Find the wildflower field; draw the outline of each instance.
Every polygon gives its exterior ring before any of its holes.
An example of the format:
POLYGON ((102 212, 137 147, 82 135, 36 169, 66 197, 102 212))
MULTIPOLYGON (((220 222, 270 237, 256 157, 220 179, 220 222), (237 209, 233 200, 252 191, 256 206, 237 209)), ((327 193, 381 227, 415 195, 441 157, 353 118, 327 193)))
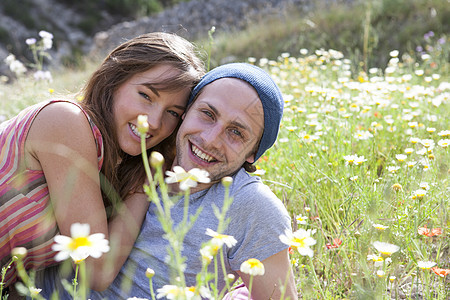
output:
POLYGON ((312 258, 300 255, 292 246, 291 257, 295 271, 300 298, 308 299, 390 299, 449 299, 450 288, 449 197, 449 147, 450 140, 448 63, 439 60, 448 56, 444 47, 438 54, 421 53, 416 60, 407 54, 400 57, 397 50, 386 54, 390 56, 387 68, 371 68, 366 72, 352 73, 353 66, 340 52, 320 50, 310 53, 302 49, 303 55, 295 56, 285 53, 275 61, 249 59, 254 63, 267 69, 274 77, 284 93, 285 111, 277 143, 257 164, 259 174, 284 202, 292 217, 294 230, 307 230, 316 241, 312 258))
MULTIPOLYGON (((305 299, 448 299, 450 295, 450 272, 449 213, 450 201, 449 172, 450 117, 449 104, 450 86, 448 74, 448 41, 427 36, 426 40, 434 47, 423 47, 413 55, 391 50, 387 67, 365 69, 353 63, 338 50, 301 50, 297 53, 283 53, 276 60, 248 58, 248 62, 262 67, 272 75, 284 94, 285 111, 277 143, 257 163, 257 174, 282 200, 292 217, 293 231, 280 238, 289 245, 299 297, 305 299)), ((10 87, 0 83, 0 107, 0 123, 26 106, 53 96, 55 90, 48 76, 40 81, 24 75, 10 87)), ((62 88, 56 92, 63 94, 62 88)))

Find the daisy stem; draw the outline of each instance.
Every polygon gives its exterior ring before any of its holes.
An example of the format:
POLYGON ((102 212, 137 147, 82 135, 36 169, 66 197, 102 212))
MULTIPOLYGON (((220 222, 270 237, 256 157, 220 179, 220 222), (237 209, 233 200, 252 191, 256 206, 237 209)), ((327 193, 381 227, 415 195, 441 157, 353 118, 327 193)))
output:
POLYGON ((150 293, 152 298, 152 300, 155 300, 155 295, 152 282, 152 278, 149 278, 150 293))
POLYGON ((250 277, 248 289, 249 293, 248 296, 248 300, 251 300, 252 282, 253 284, 253 275, 250 276, 250 277))
POLYGON ((80 265, 80 269, 81 285, 80 287, 81 299, 86 299, 87 293, 87 282, 86 271, 86 267, 85 260, 84 260, 78 265, 80 265))
MULTIPOLYGON (((220 257, 221 265, 223 272, 224 279, 226 279, 227 274, 226 271, 224 260, 224 254, 221 248, 220 253, 220 257)), ((228 290, 230 289, 229 282, 228 280, 225 280, 226 285, 226 289, 228 290)))
POLYGON ((148 178, 149 184, 149 185, 152 190, 153 195, 157 195, 155 193, 155 186, 153 182, 153 177, 151 172, 149 163, 147 153, 145 138, 145 134, 141 134, 141 148, 143 163, 147 178, 148 178))
POLYGON ((309 257, 310 266, 315 279, 318 285, 320 293, 322 297, 322 299, 326 299, 326 298, 323 291, 319 280, 315 271, 315 268, 311 257, 309 257))
POLYGON ((73 296, 74 300, 76 298, 77 288, 78 283, 77 281, 79 266, 79 264, 76 264, 75 273, 75 274, 74 278, 72 282, 73 288, 73 296))
POLYGON ((17 260, 17 258, 18 257, 14 256, 13 257, 9 263, 9 264, 2 268, 1 272, 2 276, 0 283, 0 295, 3 295, 3 290, 4 282, 6 274, 6 271, 9 269, 13 262, 17 260))

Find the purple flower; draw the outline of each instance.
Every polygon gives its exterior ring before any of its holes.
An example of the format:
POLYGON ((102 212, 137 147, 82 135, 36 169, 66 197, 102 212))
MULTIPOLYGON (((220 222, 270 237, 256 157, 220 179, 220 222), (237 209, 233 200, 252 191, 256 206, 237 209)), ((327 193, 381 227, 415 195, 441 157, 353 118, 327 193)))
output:
POLYGON ((428 40, 435 35, 433 31, 430 31, 425 34, 424 35, 424 39, 428 40))

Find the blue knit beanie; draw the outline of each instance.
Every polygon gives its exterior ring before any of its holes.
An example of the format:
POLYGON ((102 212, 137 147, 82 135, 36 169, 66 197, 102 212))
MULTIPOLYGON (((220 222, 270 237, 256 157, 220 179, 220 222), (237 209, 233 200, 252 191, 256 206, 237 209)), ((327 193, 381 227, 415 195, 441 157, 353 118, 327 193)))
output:
POLYGON ((192 91, 188 104, 190 104, 202 88, 214 81, 223 78, 235 78, 243 80, 249 83, 257 91, 263 107, 264 115, 264 129, 257 152, 255 157, 255 161, 259 159, 267 149, 268 149, 275 143, 278 133, 283 111, 284 103, 281 92, 278 87, 272 79, 269 74, 260 68, 250 64, 244 63, 230 63, 214 68, 205 75, 192 91))

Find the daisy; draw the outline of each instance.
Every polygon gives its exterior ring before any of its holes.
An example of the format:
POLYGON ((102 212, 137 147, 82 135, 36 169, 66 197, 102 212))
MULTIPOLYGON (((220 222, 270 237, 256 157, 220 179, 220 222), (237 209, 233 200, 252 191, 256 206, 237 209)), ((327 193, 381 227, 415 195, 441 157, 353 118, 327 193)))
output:
POLYGON ((444 137, 450 136, 450 130, 442 130, 444 131, 440 131, 438 134, 439 136, 444 137))
POLYGON ((450 139, 442 139, 438 141, 438 145, 443 148, 447 148, 450 144, 450 139))
POLYGON ((377 251, 386 256, 389 256, 398 251, 400 248, 399 246, 383 242, 375 241, 373 244, 373 245, 377 251))
POLYGON ((364 162, 368 160, 363 157, 365 156, 360 156, 355 159, 355 163, 356 165, 360 165, 364 162))
POLYGON ((302 229, 299 229, 293 233, 289 230, 284 231, 286 233, 279 236, 280 240, 284 243, 297 250, 301 255, 306 256, 313 257, 313 250, 309 247, 316 244, 316 240, 310 236, 315 233, 315 229, 313 232, 311 229, 306 230, 302 229))
POLYGON ((345 156, 344 157, 345 161, 346 159, 346 165, 353 165, 353 164, 355 161, 356 159, 357 161, 358 157, 357 155, 347 155, 345 156))
POLYGON ((395 172, 401 168, 398 166, 388 166, 388 168, 387 168, 390 173, 397 173, 395 172))
POLYGON ((60 235, 54 236, 54 243, 51 250, 60 252, 55 257, 55 261, 61 261, 71 257, 75 262, 79 262, 90 256, 98 258, 104 253, 108 252, 110 249, 108 240, 105 239, 105 235, 102 233, 96 233, 89 236, 90 228, 89 224, 75 223, 71 225, 70 233, 71 231, 71 237, 60 235))
POLYGON ((419 185, 420 188, 425 190, 429 190, 430 187, 428 183, 426 182, 421 182, 419 185))
MULTIPOLYGON (((161 288, 157 289, 157 293, 156 298, 159 299, 165 297, 168 299, 177 299, 181 297, 184 293, 184 292, 180 287, 173 285, 165 285, 161 288)), ((194 295, 193 293, 186 293, 186 295, 185 295, 187 299, 191 299, 194 295)))
POLYGON ((366 140, 373 137, 373 135, 368 131, 358 130, 354 135, 355 138, 359 140, 366 140))
POLYGON ((412 154, 414 151, 414 149, 412 148, 405 148, 404 152, 407 154, 412 154))
POLYGON ((180 166, 174 166, 173 171, 166 171, 166 175, 169 177, 166 177, 165 182, 169 184, 179 182, 181 190, 185 191, 190 188, 196 187, 198 182, 203 183, 210 183, 209 173, 207 171, 196 168, 194 168, 187 172, 180 166))
POLYGON ((248 274, 252 276, 259 275, 264 275, 265 271, 263 263, 257 259, 253 258, 250 258, 242 263, 240 267, 240 271, 244 273, 248 274))
POLYGON ((357 175, 355 176, 353 176, 349 178, 349 180, 354 182, 357 181, 358 177, 357 175))
POLYGON ((387 226, 385 226, 381 224, 372 224, 374 225, 372 226, 378 230, 383 231, 389 227, 387 226))
POLYGON ((221 234, 218 233, 209 228, 207 228, 205 234, 211 236, 212 238, 212 243, 220 247, 222 247, 224 243, 225 244, 230 248, 236 245, 237 241, 233 236, 221 234))
POLYGON ((415 191, 414 194, 417 198, 421 199, 422 198, 426 195, 427 191, 423 189, 419 189, 415 191))
POLYGON ((435 262, 427 261, 418 261, 418 267, 422 269, 426 269, 428 270, 435 266, 436 264, 435 262))
POLYGON ((371 260, 374 262, 374 266, 376 267, 380 267, 383 266, 384 263, 389 264, 392 262, 392 259, 388 257, 385 260, 382 256, 378 255, 369 254, 368 256, 367 254, 367 260, 371 260))
POLYGON ((377 273, 377 276, 381 278, 385 276, 385 272, 382 270, 377 270, 376 275, 377 273))
POLYGON ((430 139, 423 139, 419 142, 426 148, 429 148, 434 146, 435 142, 434 144, 434 140, 430 139))
POLYGON ((394 156, 396 157, 396 159, 400 162, 404 162, 406 160, 407 156, 407 155, 402 154, 398 154, 394 156))
POLYGON ((297 215, 296 220, 297 220, 297 224, 299 224, 303 225, 307 224, 307 217, 300 214, 301 215, 297 215))

